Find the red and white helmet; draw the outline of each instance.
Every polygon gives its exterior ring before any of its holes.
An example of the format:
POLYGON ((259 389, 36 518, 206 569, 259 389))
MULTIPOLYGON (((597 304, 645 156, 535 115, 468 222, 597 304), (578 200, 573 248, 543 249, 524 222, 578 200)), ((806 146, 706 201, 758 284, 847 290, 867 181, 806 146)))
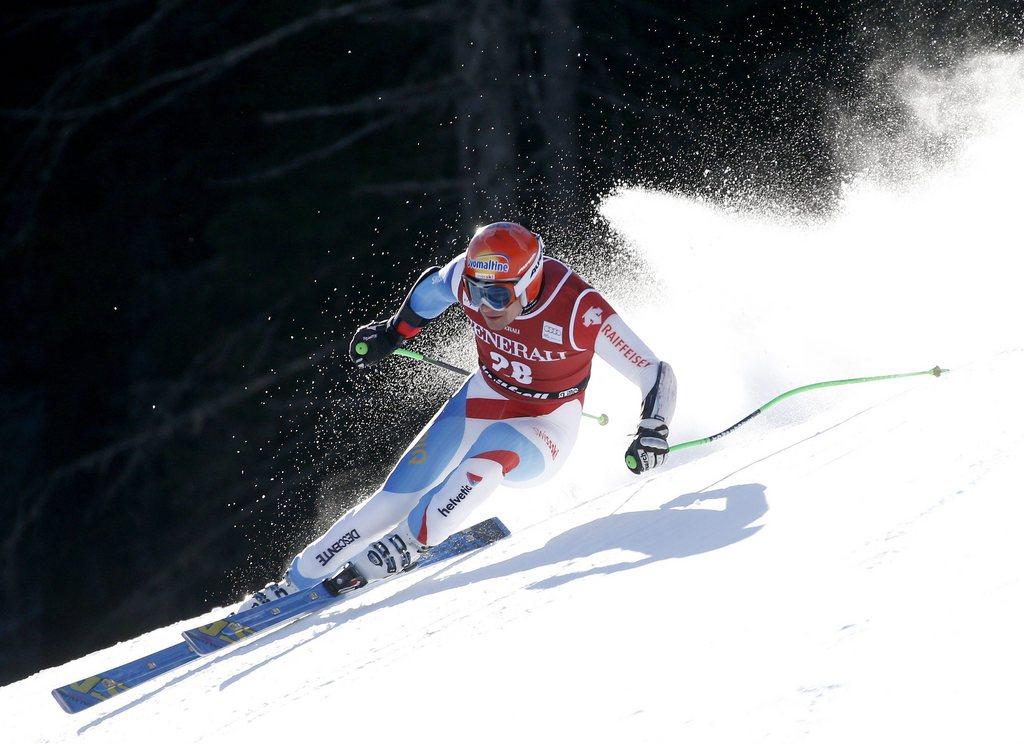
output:
POLYGON ((516 223, 508 222, 495 222, 477 230, 469 244, 466 255, 464 280, 473 300, 483 299, 493 306, 492 298, 502 293, 485 292, 481 294, 480 288, 489 285, 503 286, 526 307, 538 297, 541 286, 541 268, 544 252, 544 243, 539 235, 516 223))

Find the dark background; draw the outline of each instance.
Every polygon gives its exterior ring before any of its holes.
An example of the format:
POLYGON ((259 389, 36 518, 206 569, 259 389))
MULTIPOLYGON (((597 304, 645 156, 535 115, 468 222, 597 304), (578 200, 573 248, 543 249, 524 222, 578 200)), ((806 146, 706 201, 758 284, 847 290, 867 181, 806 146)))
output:
POLYGON ((227 601, 268 580, 328 520, 373 488, 446 391, 425 389, 415 407, 389 393, 390 366, 366 376, 347 365, 344 351, 354 326, 393 310, 413 274, 462 250, 475 225, 511 218, 542 232, 553 254, 623 260, 595 211, 600 198, 621 184, 666 188, 740 205, 752 200, 807 214, 827 213, 844 178, 836 122, 849 114, 899 123, 872 93, 893 61, 938 65, 969 48, 1020 44, 1020 3, 879 3, 496 0, 309 2, 100 0, 93 2, 27 3, 0 16, 6 70, 0 94, 0 310, 0 684, 227 601))

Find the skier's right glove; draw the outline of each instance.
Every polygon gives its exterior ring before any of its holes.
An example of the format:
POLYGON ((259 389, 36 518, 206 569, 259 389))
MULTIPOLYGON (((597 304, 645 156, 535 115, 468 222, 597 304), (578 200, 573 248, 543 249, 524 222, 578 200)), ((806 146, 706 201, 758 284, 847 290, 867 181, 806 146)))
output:
POLYGON ((358 328, 351 340, 349 350, 350 358, 360 368, 374 364, 390 354, 401 345, 405 339, 395 328, 391 319, 367 324, 358 328))
POLYGON ((627 449, 625 458, 627 466, 634 474, 641 474, 661 464, 670 450, 667 440, 669 431, 667 425, 659 418, 647 418, 641 420, 633 440, 627 449))
POLYGON ((412 308, 413 295, 419 287, 429 281, 436 285, 440 281, 437 275, 441 267, 431 267, 422 273, 408 293, 399 310, 389 319, 367 324, 357 329, 350 343, 349 354, 353 362, 360 368, 374 364, 390 354, 404 342, 417 334, 432 320, 421 315, 412 308))

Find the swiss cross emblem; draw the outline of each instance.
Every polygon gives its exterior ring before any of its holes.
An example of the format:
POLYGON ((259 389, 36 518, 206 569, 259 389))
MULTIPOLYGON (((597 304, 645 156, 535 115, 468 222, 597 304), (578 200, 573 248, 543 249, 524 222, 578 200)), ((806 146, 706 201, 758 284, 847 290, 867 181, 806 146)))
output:
POLYGON ((595 306, 589 309, 583 316, 582 320, 585 327, 589 327, 596 324, 600 324, 602 321, 602 311, 599 307, 595 306))

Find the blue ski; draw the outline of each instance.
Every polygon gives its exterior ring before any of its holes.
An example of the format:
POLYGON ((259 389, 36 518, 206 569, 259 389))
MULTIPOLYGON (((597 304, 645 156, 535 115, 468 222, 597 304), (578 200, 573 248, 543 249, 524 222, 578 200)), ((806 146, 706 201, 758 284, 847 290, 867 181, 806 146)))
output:
MULTIPOLYGON (((204 654, 228 646, 255 633, 312 611, 331 602, 343 600, 346 595, 334 596, 319 584, 316 589, 282 598, 257 608, 239 613, 216 623, 183 633, 190 642, 184 641, 99 674, 52 690, 52 694, 62 709, 69 713, 82 711, 152 679, 181 667, 201 656, 189 644, 197 636, 204 654), (217 628, 215 636, 207 631, 217 628)), ((495 517, 456 533, 432 548, 415 563, 413 568, 430 565, 484 547, 509 535, 508 529, 495 517)))
POLYGON ((69 713, 75 713, 93 706, 147 681, 184 665, 199 657, 184 641, 123 665, 71 684, 52 690, 52 694, 62 709, 69 713))
MULTIPOLYGON (((323 606, 342 601, 347 597, 348 592, 340 593, 329 589, 328 580, 306 590, 234 614, 210 624, 184 631, 182 635, 193 651, 203 656, 239 642, 292 618, 313 612, 323 606)), ((426 566, 488 545, 507 536, 510 531, 496 518, 492 518, 453 535, 424 554, 409 570, 426 566)))

